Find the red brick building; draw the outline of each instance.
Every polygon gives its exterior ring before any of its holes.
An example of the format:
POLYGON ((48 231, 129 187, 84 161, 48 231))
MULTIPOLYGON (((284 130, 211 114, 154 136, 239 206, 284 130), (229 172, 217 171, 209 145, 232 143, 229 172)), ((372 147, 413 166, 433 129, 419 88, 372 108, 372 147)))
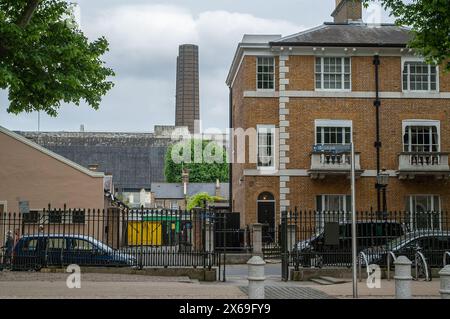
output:
MULTIPOLYGON (((408 29, 389 24, 371 25, 362 22, 362 7, 360 3, 345 0, 337 2, 333 22, 286 37, 275 35, 246 35, 238 46, 227 80, 230 91, 230 108, 231 127, 246 130, 254 128, 256 133, 246 147, 246 161, 232 164, 232 210, 241 213, 241 226, 257 222, 265 222, 277 227, 280 211, 296 207, 302 210, 327 211, 331 210, 350 211, 350 156, 345 151, 353 138, 356 154, 356 210, 378 210, 383 189, 378 192, 375 186, 379 173, 389 174, 386 190, 386 208, 390 211, 409 211, 417 214, 423 211, 441 211, 450 209, 450 193, 448 152, 450 148, 450 75, 443 72, 444 67, 427 65, 406 46, 411 35, 408 29), (377 140, 376 110, 379 105, 379 144, 377 140), (377 165, 377 147, 379 151, 379 161, 377 165)), ((233 161, 241 153, 234 138, 233 161)))

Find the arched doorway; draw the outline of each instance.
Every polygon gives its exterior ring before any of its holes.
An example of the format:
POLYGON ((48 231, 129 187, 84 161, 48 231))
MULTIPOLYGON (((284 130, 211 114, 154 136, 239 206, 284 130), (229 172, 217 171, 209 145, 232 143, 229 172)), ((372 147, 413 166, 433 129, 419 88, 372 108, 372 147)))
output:
POLYGON ((258 223, 262 224, 262 239, 263 243, 271 243, 275 242, 275 200, 273 194, 269 192, 263 192, 258 196, 257 205, 257 219, 258 223))

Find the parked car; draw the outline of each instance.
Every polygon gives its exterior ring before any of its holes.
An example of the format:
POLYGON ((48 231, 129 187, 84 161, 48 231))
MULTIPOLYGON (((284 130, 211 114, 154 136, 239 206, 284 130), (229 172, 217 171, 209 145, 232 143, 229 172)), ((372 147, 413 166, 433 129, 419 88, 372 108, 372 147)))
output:
POLYGON ((445 252, 450 250, 450 231, 432 230, 418 230, 416 231, 407 233, 405 235, 393 240, 381 247, 375 247, 364 250, 368 260, 369 264, 386 265, 387 263, 387 256, 389 252, 393 252, 396 256, 403 255, 407 257, 414 263, 416 252, 420 251, 425 257, 429 267, 443 267, 443 257, 445 252))
MULTIPOLYGON (((352 242, 351 222, 332 222, 320 228, 321 230, 306 240, 301 241, 296 244, 291 255, 296 263, 305 267, 340 266, 351 266, 352 260, 352 242)), ((395 221, 386 220, 386 221, 360 221, 357 221, 357 242, 358 250, 365 249, 369 247, 373 247, 386 245, 391 240, 397 238, 407 233, 407 228, 405 224, 395 221)))
POLYGON ((37 235, 26 235, 20 238, 14 247, 12 261, 12 267, 14 270, 25 269, 34 269, 38 270, 45 266, 54 266, 74 264, 81 266, 136 266, 136 259, 128 254, 115 250, 98 240, 89 236, 77 235, 39 234, 37 235))

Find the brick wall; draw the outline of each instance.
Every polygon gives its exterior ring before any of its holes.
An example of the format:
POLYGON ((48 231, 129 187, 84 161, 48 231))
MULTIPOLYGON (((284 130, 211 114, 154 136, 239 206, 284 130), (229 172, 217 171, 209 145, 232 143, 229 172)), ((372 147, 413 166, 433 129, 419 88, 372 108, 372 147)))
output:
MULTIPOLYGON (((375 130, 375 115, 374 98, 307 98, 291 97, 287 106, 290 112, 286 116, 289 126, 286 131, 290 136, 288 141, 290 149, 286 155, 290 160, 286 168, 306 171, 310 168, 312 147, 315 142, 314 119, 329 119, 352 120, 356 151, 361 154, 361 169, 374 171, 376 167, 375 130)), ((382 99, 380 120, 382 141, 381 156, 382 168, 394 171, 398 169, 398 155, 402 150, 402 120, 411 119, 440 120, 441 151, 446 152, 450 151, 450 99, 431 99, 382 99)), ((243 97, 245 91, 256 91, 256 57, 246 56, 233 84, 233 127, 249 128, 261 124, 272 124, 279 126, 279 97, 243 97)), ((270 192, 275 196, 277 217, 279 217, 280 182, 278 176, 246 176, 242 179, 245 169, 256 169, 256 164, 245 163, 233 165, 233 210, 241 212, 241 225, 257 222, 257 196, 264 191, 270 192)), ((291 191, 285 198, 290 201, 290 207, 297 206, 301 209, 312 210, 316 208, 316 195, 327 194, 350 194, 350 181, 345 177, 327 177, 323 180, 313 180, 307 176, 291 176, 286 185, 291 191)), ((441 196, 442 209, 450 209, 450 187, 448 180, 436 180, 432 178, 409 180, 400 180, 391 176, 387 192, 388 206, 389 210, 405 210, 405 196, 413 194, 433 194, 441 196)), ((289 56, 286 65, 290 71, 285 75, 289 80, 286 91, 314 91, 314 74, 315 56, 289 56)), ((373 56, 352 57, 352 92, 371 92, 375 91, 373 56)), ((381 57, 380 74, 380 90, 386 92, 402 92, 402 80, 401 57, 381 57)), ((357 181, 357 209, 362 210, 376 209, 375 177, 360 177, 357 181)), ((444 73, 440 67, 440 92, 450 92, 450 75, 444 73)), ((277 78, 279 71, 277 66, 275 73, 277 78)))

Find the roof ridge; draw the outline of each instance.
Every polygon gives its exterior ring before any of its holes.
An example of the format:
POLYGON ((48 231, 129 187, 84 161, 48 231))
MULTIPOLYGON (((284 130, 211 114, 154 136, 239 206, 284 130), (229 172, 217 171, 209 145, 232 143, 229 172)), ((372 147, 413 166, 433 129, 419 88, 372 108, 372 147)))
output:
POLYGON ((274 42, 283 41, 290 38, 295 37, 306 34, 310 32, 316 31, 326 27, 326 25, 324 24, 322 24, 315 27, 310 28, 288 36, 283 37, 272 42, 274 42))

